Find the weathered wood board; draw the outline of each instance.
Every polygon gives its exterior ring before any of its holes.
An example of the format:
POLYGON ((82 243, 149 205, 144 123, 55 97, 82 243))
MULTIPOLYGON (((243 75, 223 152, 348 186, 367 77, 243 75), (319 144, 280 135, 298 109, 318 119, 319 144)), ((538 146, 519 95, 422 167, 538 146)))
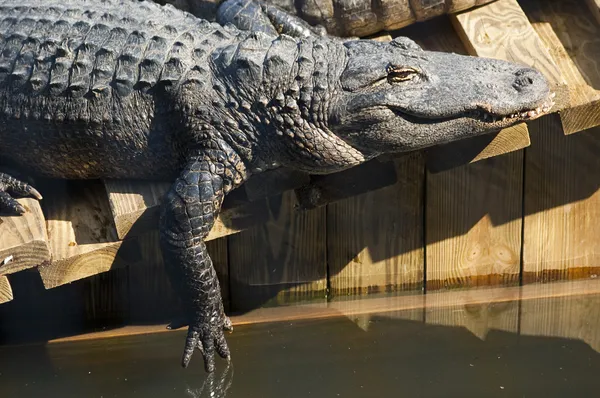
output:
POLYGON ((523 281, 527 282, 560 279, 582 278, 600 274, 600 126, 571 136, 563 136, 560 120, 554 115, 536 121, 531 124, 533 146, 527 150, 525 161, 523 253, 523 281))
POLYGON ((536 68, 548 79, 552 91, 556 93, 555 102, 555 109, 561 109, 568 104, 568 93, 565 80, 543 42, 536 33, 525 14, 516 0, 497 0, 481 7, 449 16, 457 32, 471 55, 500 59, 514 62, 536 68))
POLYGON ((19 216, 0 216, 0 275, 5 275, 35 267, 50 260, 50 251, 47 244, 47 236, 44 216, 39 203, 36 199, 26 198, 17 199, 27 210, 26 214, 19 216))
POLYGON ((10 283, 8 279, 5 275, 0 275, 0 304, 12 301, 13 297, 13 294, 12 289, 10 283))
POLYGON ((327 284, 326 253, 326 227, 325 208, 300 212, 295 210, 296 201, 293 192, 287 192, 280 196, 268 199, 271 222, 257 226, 228 237, 229 271, 232 310, 245 310, 262 305, 280 304, 310 300, 325 301, 327 284))
POLYGON ((392 186, 366 193, 327 205, 327 255, 328 259, 331 297, 411 290, 421 290, 424 275, 423 224, 424 161, 420 154, 414 153, 395 160, 396 173, 399 181, 392 186))
POLYGON ((104 188, 100 181, 60 181, 52 181, 44 202, 44 208, 47 222, 48 240, 53 260, 42 265, 38 269, 46 288, 52 288, 139 261, 140 257, 139 247, 133 239, 125 243, 118 239, 113 223, 104 188))
POLYGON ((568 86, 569 100, 566 107, 560 112, 564 133, 570 134, 585 130, 600 124, 600 26, 584 2, 576 0, 555 0, 551 1, 537 0, 521 1, 521 5, 525 11, 538 35, 545 44, 558 67, 568 86))
MULTIPOLYGON (((104 180, 109 203, 119 239, 130 238, 141 235, 147 231, 158 229, 159 205, 163 196, 170 187, 170 183, 133 180, 104 180)), ((248 202, 227 209, 225 202, 223 209, 206 239, 207 241, 238 232, 250 226, 266 222, 268 218, 263 201, 257 200, 253 202, 248 202)))

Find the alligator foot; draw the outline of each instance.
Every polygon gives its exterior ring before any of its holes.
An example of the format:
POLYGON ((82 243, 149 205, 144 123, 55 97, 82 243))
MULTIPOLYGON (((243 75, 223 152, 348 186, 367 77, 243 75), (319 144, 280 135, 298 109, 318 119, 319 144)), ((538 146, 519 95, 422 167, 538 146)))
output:
POLYGON ((26 213, 26 209, 11 196, 11 193, 21 196, 30 196, 40 200, 42 199, 41 194, 34 188, 30 185, 11 176, 5 173, 0 172, 0 213, 20 214, 19 215, 26 213))
POLYGON ((230 351, 224 335, 224 330, 231 330, 231 323, 228 317, 223 316, 220 321, 214 322, 214 318, 209 320, 203 317, 197 320, 189 326, 182 361, 182 366, 187 367, 196 348, 203 354, 205 367, 206 372, 213 372, 215 367, 215 351, 223 358, 230 362, 230 351))

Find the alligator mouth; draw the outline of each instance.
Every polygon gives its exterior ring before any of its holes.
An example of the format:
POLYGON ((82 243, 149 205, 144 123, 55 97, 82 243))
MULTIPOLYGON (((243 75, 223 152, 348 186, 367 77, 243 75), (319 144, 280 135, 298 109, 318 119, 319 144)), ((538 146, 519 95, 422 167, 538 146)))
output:
POLYGON ((551 93, 546 101, 541 105, 533 109, 527 109, 504 115, 494 113, 481 108, 475 110, 471 110, 460 114, 444 117, 429 117, 422 115, 408 113, 405 109, 401 109, 394 107, 389 107, 396 115, 403 118, 409 122, 415 124, 427 124, 447 122, 463 118, 473 119, 483 123, 498 124, 509 124, 518 121, 526 121, 535 119, 549 112, 554 105, 554 101, 555 93, 551 93))

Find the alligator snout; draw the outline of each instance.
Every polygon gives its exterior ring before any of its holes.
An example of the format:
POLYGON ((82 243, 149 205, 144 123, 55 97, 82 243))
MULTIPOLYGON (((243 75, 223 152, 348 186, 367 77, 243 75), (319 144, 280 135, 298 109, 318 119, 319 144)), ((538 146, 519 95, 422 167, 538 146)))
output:
POLYGON ((545 78, 541 73, 536 70, 529 68, 523 68, 518 70, 515 74, 515 79, 512 85, 517 91, 522 92, 533 91, 538 92, 546 86, 547 86, 547 82, 545 78))

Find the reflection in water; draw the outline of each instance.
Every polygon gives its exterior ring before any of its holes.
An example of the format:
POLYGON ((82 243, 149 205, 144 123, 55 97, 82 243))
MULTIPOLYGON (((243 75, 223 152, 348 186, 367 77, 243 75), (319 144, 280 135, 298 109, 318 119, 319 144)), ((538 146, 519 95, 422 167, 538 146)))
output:
POLYGON ((366 299, 360 303, 338 302, 321 309, 323 318, 316 320, 300 320, 291 318, 299 310, 292 308, 276 309, 289 317, 283 321, 238 326, 228 339, 235 367, 225 361, 218 361, 215 373, 206 375, 203 361, 193 361, 186 370, 179 366, 180 352, 184 331, 40 345, 0 347, 0 397, 101 397, 222 398, 393 397, 527 397, 562 398, 570 396, 598 396, 600 386, 600 283, 596 283, 595 291, 589 292, 590 285, 574 284, 573 291, 549 291, 533 296, 530 289, 498 289, 485 292, 455 292, 414 297, 366 299))
POLYGON ((226 397, 228 391, 232 384, 233 378, 233 364, 229 361, 219 377, 217 375, 217 370, 207 376, 201 388, 193 390, 188 387, 186 392, 190 398, 199 398, 203 397, 220 398, 226 397))

